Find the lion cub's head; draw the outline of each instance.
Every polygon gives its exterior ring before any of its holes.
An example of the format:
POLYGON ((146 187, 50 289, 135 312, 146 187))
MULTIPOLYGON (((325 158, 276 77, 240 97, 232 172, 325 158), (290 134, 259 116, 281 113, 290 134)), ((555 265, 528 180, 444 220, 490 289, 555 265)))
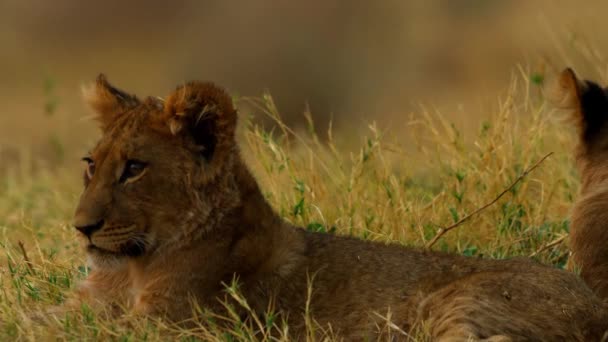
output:
POLYGON ((85 158, 84 189, 74 216, 74 225, 85 239, 89 256, 99 265, 104 263, 148 254, 158 248, 187 239, 205 230, 206 220, 212 220, 216 212, 234 205, 236 188, 231 174, 238 151, 234 140, 236 121, 236 112, 228 95, 221 89, 209 83, 191 82, 179 87, 164 100, 153 98, 141 100, 110 85, 101 74, 94 84, 84 92, 85 99, 95 111, 102 130, 101 139, 85 158))

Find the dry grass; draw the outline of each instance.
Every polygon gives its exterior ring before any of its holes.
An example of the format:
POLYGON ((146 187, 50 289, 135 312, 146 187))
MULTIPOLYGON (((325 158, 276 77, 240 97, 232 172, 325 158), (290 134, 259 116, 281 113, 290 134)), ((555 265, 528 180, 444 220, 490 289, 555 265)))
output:
MULTIPOLYGON (((295 133, 281 123, 270 133, 245 120, 240 135, 245 157, 257 176, 268 199, 285 219, 311 230, 423 247, 433 239, 439 228, 449 226, 495 198, 519 177, 521 173, 549 152, 555 153, 496 202, 439 239, 432 248, 476 257, 497 258, 532 255, 542 262, 562 268, 567 260, 567 248, 563 242, 569 226, 568 214, 579 185, 571 158, 573 135, 547 106, 536 83, 523 70, 515 76, 509 88, 479 127, 477 134, 466 137, 439 113, 424 108, 393 128, 387 130, 370 123, 367 137, 355 138, 356 144, 345 142, 349 134, 331 133, 318 137, 311 130, 295 133)), ((271 311, 263 318, 241 322, 237 316, 225 318, 233 322, 230 329, 218 327, 220 319, 200 309, 197 314, 201 323, 197 329, 187 330, 150 319, 126 316, 113 320, 93 313, 84 306, 80 313, 63 317, 41 314, 53 306, 60 305, 71 288, 87 274, 83 253, 75 242, 75 231, 69 224, 81 183, 73 163, 60 161, 52 168, 35 165, 22 158, 23 162, 2 168, 0 182, 0 287, 0 340, 117 340, 248 341, 271 340, 270 333, 278 334, 286 341, 289 328, 275 321, 271 311)), ((279 122, 278 115, 270 97, 240 100, 257 107, 279 122)), ((387 316, 384 339, 401 334, 387 316)), ((226 289, 230 295, 239 298, 234 285, 226 289)), ((420 327, 420 334, 412 339, 424 340, 424 327, 420 327)), ((307 317, 311 330, 315 330, 314 317, 307 317)), ((73 146, 83 153, 88 146, 73 146)), ((328 340, 334 339, 328 330, 328 340)))

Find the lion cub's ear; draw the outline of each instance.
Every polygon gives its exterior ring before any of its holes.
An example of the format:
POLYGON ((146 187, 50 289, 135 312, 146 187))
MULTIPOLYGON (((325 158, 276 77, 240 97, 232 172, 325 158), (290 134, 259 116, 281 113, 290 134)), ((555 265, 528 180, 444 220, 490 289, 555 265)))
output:
POLYGON ((551 96, 554 103, 559 107, 563 109, 572 110, 574 115, 574 119, 578 127, 578 131, 582 142, 586 144, 593 144, 608 125, 608 96, 605 89, 604 89, 594 82, 585 80, 579 80, 572 69, 568 68, 561 72, 556 87, 556 91, 551 96))
POLYGON ((82 91, 84 99, 97 114, 97 119, 101 124, 103 130, 107 127, 119 116, 123 113, 139 104, 139 100, 133 95, 128 94, 112 86, 103 74, 99 74, 95 82, 88 86, 83 87, 82 91))
POLYGON ((208 160, 218 161, 226 157, 235 145, 235 134, 237 115, 229 95, 222 89, 211 83, 194 81, 178 87, 165 101, 164 112, 164 118, 172 134, 187 134, 191 136, 196 144, 200 146, 202 155, 208 160))

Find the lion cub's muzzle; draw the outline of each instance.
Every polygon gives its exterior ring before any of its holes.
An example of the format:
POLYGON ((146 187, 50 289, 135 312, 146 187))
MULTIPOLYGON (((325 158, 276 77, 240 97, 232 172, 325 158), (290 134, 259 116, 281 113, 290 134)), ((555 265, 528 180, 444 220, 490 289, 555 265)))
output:
POLYGON ((74 227, 88 238, 90 238, 92 234, 96 231, 100 230, 103 226, 104 224, 104 220, 100 220, 99 222, 92 224, 79 226, 77 225, 74 227))
POLYGON ((84 236, 88 241, 87 251, 95 253, 108 253, 134 257, 139 256, 145 253, 150 243, 145 233, 138 231, 137 224, 112 224, 102 220, 95 224, 83 226, 75 226, 84 236))

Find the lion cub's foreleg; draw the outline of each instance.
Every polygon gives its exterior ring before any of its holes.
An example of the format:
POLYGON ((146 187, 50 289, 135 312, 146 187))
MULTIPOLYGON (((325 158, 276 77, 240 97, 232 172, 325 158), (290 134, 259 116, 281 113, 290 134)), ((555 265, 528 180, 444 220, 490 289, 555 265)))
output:
POLYGON ((210 289, 204 289, 201 287, 193 286, 193 283, 204 283, 201 280, 186 274, 178 274, 162 275, 147 278, 145 283, 135 283, 133 289, 133 301, 132 310, 137 314, 152 316, 161 316, 177 322, 187 320, 195 316, 193 305, 197 305, 213 311, 220 308, 218 306, 219 303, 211 293, 216 293, 210 289))
POLYGON ((206 309, 215 309, 218 303, 216 297, 221 280, 214 277, 221 272, 214 268, 201 270, 192 268, 187 264, 179 264, 167 265, 164 258, 162 262, 150 264, 143 268, 135 263, 131 264, 132 308, 133 312, 137 314, 167 317, 173 321, 183 321, 193 317, 193 303, 206 309))
POLYGON ((96 269, 92 270, 85 280, 81 283, 71 295, 62 307, 61 311, 73 311, 80 310, 83 304, 85 304, 95 311, 108 310, 106 311, 114 314, 131 305, 130 293, 129 289, 131 284, 127 268, 116 270, 96 269))

